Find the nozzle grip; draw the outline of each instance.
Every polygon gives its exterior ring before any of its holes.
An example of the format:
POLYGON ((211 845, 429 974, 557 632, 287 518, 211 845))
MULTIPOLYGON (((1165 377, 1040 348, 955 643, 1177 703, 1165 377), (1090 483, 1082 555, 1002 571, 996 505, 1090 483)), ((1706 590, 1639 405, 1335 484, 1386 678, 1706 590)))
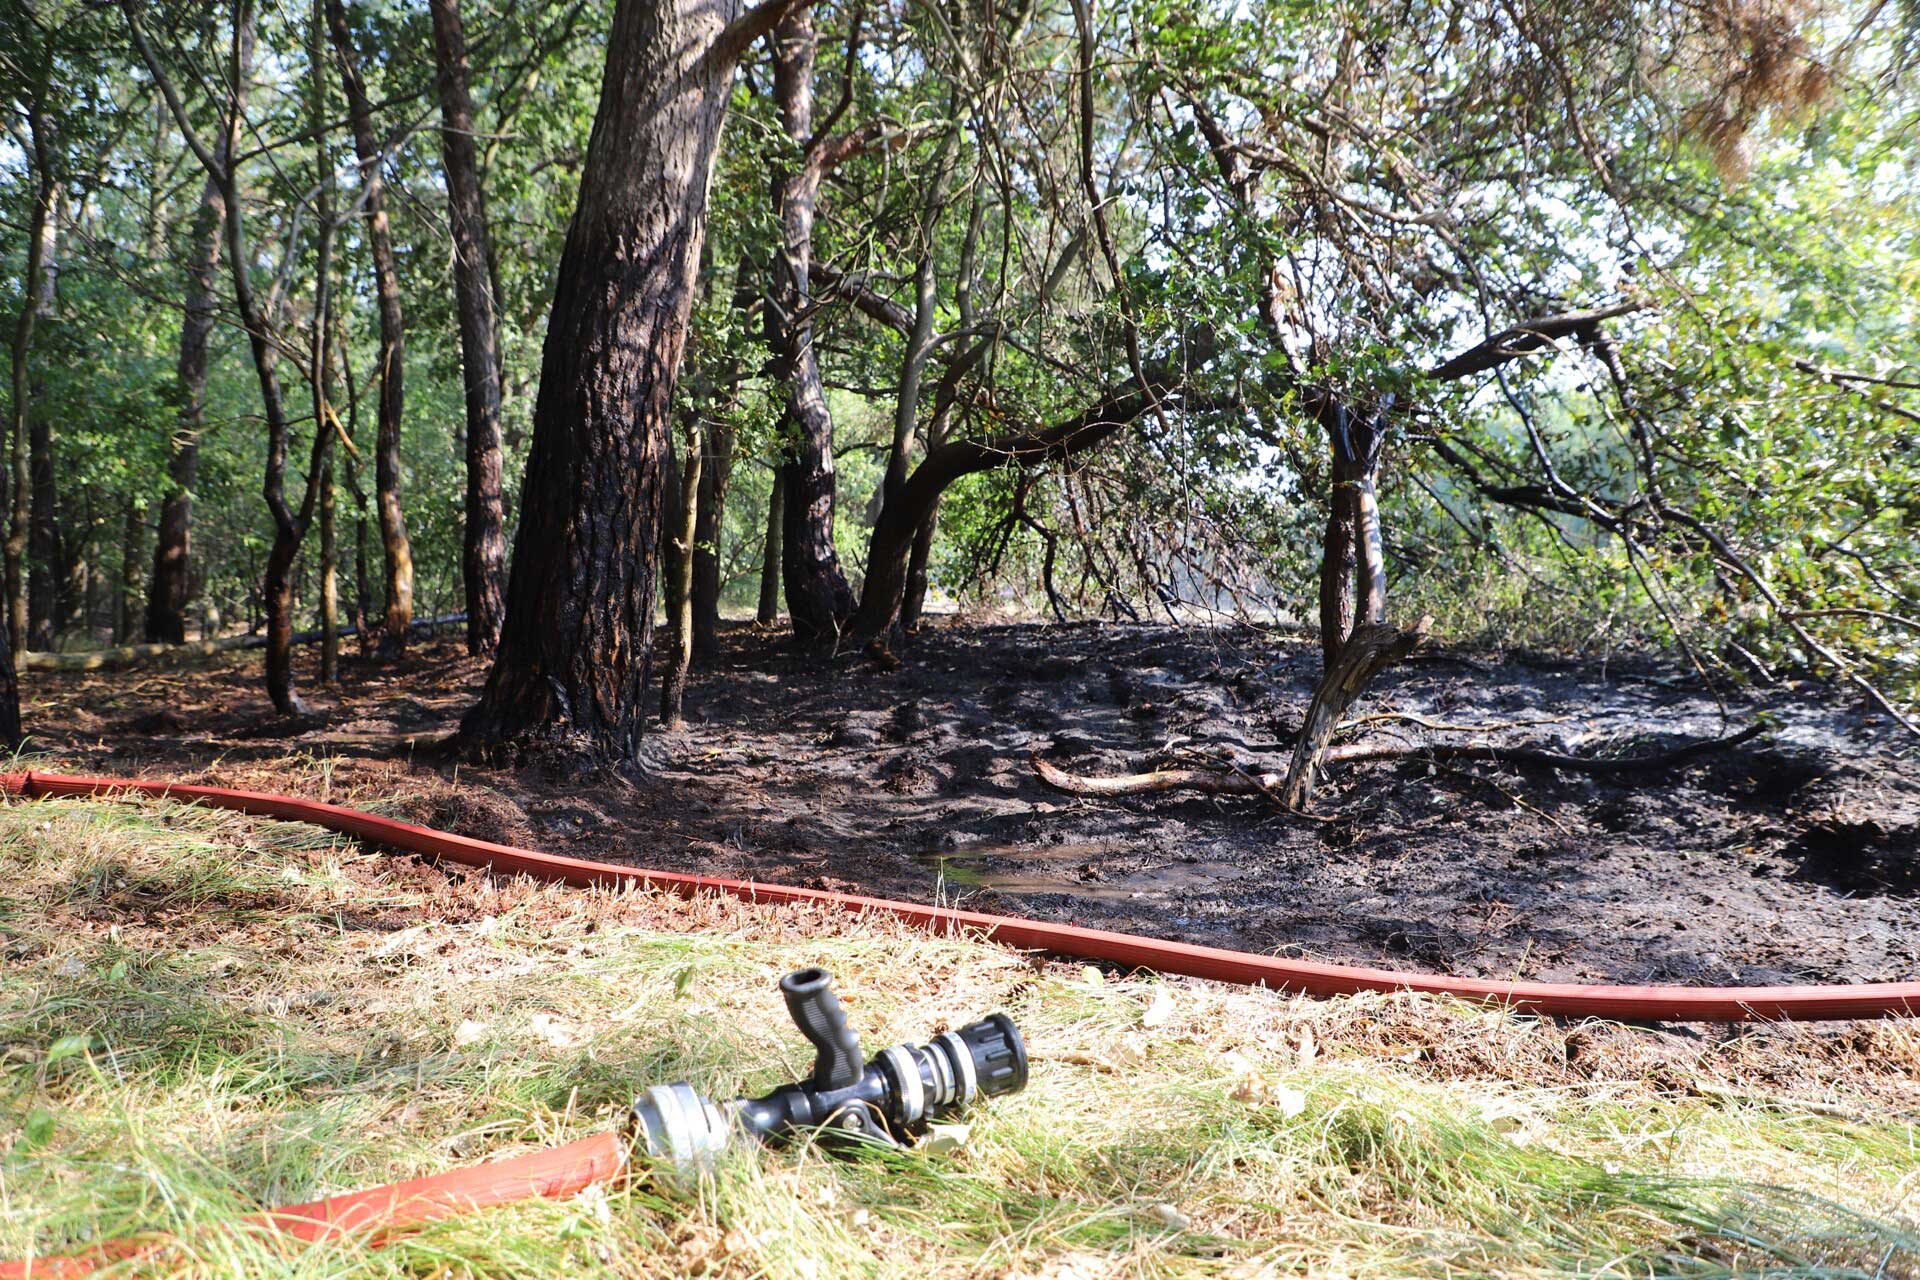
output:
POLYGON ((863 1061, 859 1035, 849 1027, 841 1005, 831 988, 831 978, 824 970, 815 968, 792 971, 779 984, 794 1022, 817 1051, 811 1085, 818 1090, 838 1090, 850 1087, 862 1079, 863 1061))

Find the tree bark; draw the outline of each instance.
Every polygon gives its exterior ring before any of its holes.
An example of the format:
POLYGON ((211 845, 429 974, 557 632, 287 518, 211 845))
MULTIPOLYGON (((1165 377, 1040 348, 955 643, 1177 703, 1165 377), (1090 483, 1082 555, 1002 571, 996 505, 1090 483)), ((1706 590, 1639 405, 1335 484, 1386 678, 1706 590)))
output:
POLYGON ((130 489, 124 497, 123 504, 124 517, 114 633, 116 643, 129 643, 133 641, 140 615, 141 563, 146 521, 146 507, 143 499, 130 489))
POLYGON ((362 203, 373 270, 379 322, 379 379, 375 457, 375 501, 383 547, 386 596, 380 646, 383 651, 396 652, 406 646, 413 609, 414 566, 400 493, 402 420, 404 405, 403 365, 404 319, 389 220, 385 206, 382 150, 373 130, 372 112, 342 0, 325 0, 326 19, 340 69, 356 151, 365 190, 362 203))
POLYGON ((1408 656, 1423 640, 1429 620, 1424 617, 1410 629, 1401 630, 1388 623, 1384 550, 1377 496, 1377 479, 1389 422, 1391 395, 1372 413, 1362 414, 1325 394, 1318 415, 1328 431, 1332 460, 1327 547, 1321 577, 1323 672, 1315 687, 1294 751, 1282 795, 1283 804, 1297 811, 1305 808, 1328 759, 1332 738, 1348 711, 1381 671, 1408 656))
MULTIPOLYGON (((145 638, 151 642, 182 643, 186 637, 186 610, 192 598, 191 523, 199 438, 204 418, 210 342, 217 305, 215 281, 220 259, 220 243, 226 210, 219 182, 210 175, 205 180, 193 225, 177 371, 179 413, 168 457, 168 487, 161 507, 145 624, 145 638)), ((223 148, 222 163, 231 163, 223 148)))
POLYGON ((722 590, 721 572, 726 503, 732 471, 735 433, 731 418, 724 415, 705 422, 705 456, 700 472, 691 593, 694 655, 706 661, 718 653, 719 602, 722 590))
POLYGON ((765 529, 756 622, 769 627, 779 620, 780 572, 783 560, 781 543, 784 526, 785 467, 775 466, 769 494, 767 521, 765 529))
POLYGON ((319 671, 319 682, 327 686, 339 682, 339 624, 338 547, 336 519, 335 461, 330 450, 322 469, 319 504, 320 576, 320 627, 322 631, 319 671))
POLYGON ((19 706, 18 681, 13 650, 7 634, 8 627, 0 626, 0 748, 12 749, 20 745, 23 738, 19 706))
POLYGON ((466 414, 466 483, 462 565, 467 607, 467 648, 472 655, 491 655, 498 642, 504 608, 506 551, 501 436, 501 361, 497 332, 497 308, 491 276, 492 248, 479 170, 466 43, 457 0, 429 0, 442 116, 442 152, 448 192, 449 221, 454 250, 453 268, 461 345, 466 414))
POLYGON ((940 500, 936 496, 918 526, 910 550, 906 582, 898 624, 908 632, 918 627, 925 613, 925 605, 930 583, 929 570, 930 555, 938 524, 940 500))
MULTIPOLYGON (((52 417, 44 401, 44 389, 36 377, 28 389, 29 422, 29 478, 28 597, 29 643, 35 648, 50 649, 72 615, 72 597, 68 579, 69 562, 62 539, 52 417)), ((32 303, 41 322, 50 319, 54 311, 59 263, 61 197, 56 188, 51 214, 40 227, 42 265, 32 303)))
POLYGON ((9 527, 5 545, 5 567, 10 652, 18 652, 27 645, 29 625, 27 557, 31 516, 30 421, 33 413, 29 361, 34 331, 41 316, 41 303, 53 213, 55 185, 43 101, 47 88, 50 52, 43 62, 28 108, 34 182, 30 204, 26 267, 23 278, 22 302, 11 339, 10 477, 9 527))
POLYGON ((738 54, 780 11, 761 8, 736 19, 733 1, 617 0, 599 103, 551 313, 500 646, 481 700, 462 721, 467 747, 493 755, 511 744, 543 743, 624 760, 634 758, 644 726, 665 445, 705 230, 708 189, 738 54))
POLYGON ((769 307, 781 373, 789 389, 782 553, 786 602, 797 642, 814 646, 834 644, 853 609, 853 596, 840 565, 834 542, 836 484, 832 419, 813 346, 810 275, 813 229, 824 160, 813 136, 813 75, 817 38, 811 11, 802 7, 788 14, 774 30, 774 91, 787 137, 800 152, 799 159, 776 179, 775 196, 782 231, 769 307))
POLYGON ((684 694, 693 652, 693 590, 697 531, 702 474, 702 425, 698 413, 689 413, 684 434, 684 468, 680 486, 681 501, 678 510, 670 512, 675 553, 666 596, 668 635, 662 682, 661 723, 669 731, 683 727, 684 694))

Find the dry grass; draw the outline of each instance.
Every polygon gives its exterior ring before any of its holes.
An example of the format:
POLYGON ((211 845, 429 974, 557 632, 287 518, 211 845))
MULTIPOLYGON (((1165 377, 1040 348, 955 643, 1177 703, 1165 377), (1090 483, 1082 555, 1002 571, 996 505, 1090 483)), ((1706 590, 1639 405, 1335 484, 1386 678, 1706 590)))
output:
POLYGON ((1908 1023, 1693 1033, 1553 1023, 1413 997, 1316 1002, 1199 982, 1128 978, 842 915, 493 881, 372 854, 313 829, 161 804, 50 802, 0 806, 0 1036, 6 1101, 0 1131, 0 1257, 61 1250, 137 1230, 171 1241, 139 1265, 164 1275, 881 1276, 1329 1275, 1919 1275, 1920 1034, 1908 1023), (1029 1091, 983 1110, 961 1152, 836 1162, 811 1151, 743 1154, 692 1195, 644 1185, 496 1211, 377 1246, 349 1240, 301 1249, 233 1227, 248 1210, 454 1166, 604 1129, 644 1085, 683 1077, 716 1094, 762 1089, 805 1070, 806 1046, 786 1024, 773 983, 788 967, 828 966, 871 1048, 1002 1007, 1025 1029, 1037 1062, 1029 1091))

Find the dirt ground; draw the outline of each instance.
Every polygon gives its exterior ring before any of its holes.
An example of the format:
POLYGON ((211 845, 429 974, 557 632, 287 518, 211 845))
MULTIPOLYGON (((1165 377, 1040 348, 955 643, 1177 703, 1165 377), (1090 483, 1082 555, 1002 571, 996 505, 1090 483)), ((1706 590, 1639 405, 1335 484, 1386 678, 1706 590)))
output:
POLYGON ((1102 624, 996 626, 947 623, 917 637, 895 671, 855 656, 821 667, 750 627, 729 633, 720 662, 693 679, 687 731, 649 736, 637 770, 481 769, 437 759, 431 742, 451 729, 485 675, 452 639, 423 642, 398 664, 347 659, 337 692, 311 685, 312 649, 299 655, 314 716, 289 725, 266 708, 256 653, 185 669, 29 675, 24 691, 43 766, 178 778, 342 798, 452 829, 577 856, 928 900, 1286 955, 1499 977, 1706 984, 1907 980, 1920 971, 1920 753, 1889 721, 1826 686, 1714 691, 1670 665, 1437 651, 1384 675, 1358 713, 1412 713, 1449 726, 1500 726, 1472 734, 1383 718, 1356 724, 1351 740, 1391 744, 1480 740, 1589 755, 1638 754, 1765 720, 1761 738, 1662 770, 1603 775, 1417 758, 1336 768, 1305 819, 1261 801, 1176 793, 1116 800, 1078 800, 1046 789, 1032 772, 1035 753, 1077 773, 1116 774, 1199 757, 1257 770, 1281 768, 1320 662, 1313 644, 1251 630, 1102 624))

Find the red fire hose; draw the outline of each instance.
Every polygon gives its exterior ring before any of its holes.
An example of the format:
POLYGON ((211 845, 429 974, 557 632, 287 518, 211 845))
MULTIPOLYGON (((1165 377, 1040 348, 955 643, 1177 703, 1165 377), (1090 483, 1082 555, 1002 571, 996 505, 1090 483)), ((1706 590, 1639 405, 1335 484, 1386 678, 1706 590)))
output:
MULTIPOLYGON (((1496 980, 1410 973, 1278 958, 1120 933, 870 897, 652 870, 545 854, 454 834, 323 802, 212 786, 30 773, 0 774, 0 793, 32 798, 130 793, 165 798, 319 826, 387 848, 499 872, 583 886, 643 886, 691 897, 706 891, 766 904, 812 904, 849 912, 887 914, 929 931, 977 934, 1004 945, 1061 956, 1324 997, 1368 991, 1413 991, 1496 1003, 1520 1012, 1563 1017, 1666 1021, 1835 1020, 1912 1015, 1920 1011, 1920 981, 1829 986, 1709 987, 1590 985, 1496 980)), ((309 1240, 336 1233, 398 1228, 532 1195, 564 1196, 615 1175, 624 1163, 624 1144, 615 1134, 559 1148, 281 1210, 254 1219, 309 1240)), ((72 1257, 0 1264, 0 1278, 81 1276, 140 1247, 129 1245, 72 1257)))
MULTIPOLYGON (((605 1133, 565 1145, 425 1177, 253 1215, 242 1221, 306 1242, 339 1236, 380 1233, 459 1216, 482 1208, 539 1197, 561 1199, 618 1176, 627 1162, 628 1140, 622 1133, 605 1133)), ((157 1242, 137 1238, 109 1242, 82 1254, 0 1263, 0 1280, 62 1280, 86 1276, 106 1265, 134 1258, 158 1248, 157 1242)))

